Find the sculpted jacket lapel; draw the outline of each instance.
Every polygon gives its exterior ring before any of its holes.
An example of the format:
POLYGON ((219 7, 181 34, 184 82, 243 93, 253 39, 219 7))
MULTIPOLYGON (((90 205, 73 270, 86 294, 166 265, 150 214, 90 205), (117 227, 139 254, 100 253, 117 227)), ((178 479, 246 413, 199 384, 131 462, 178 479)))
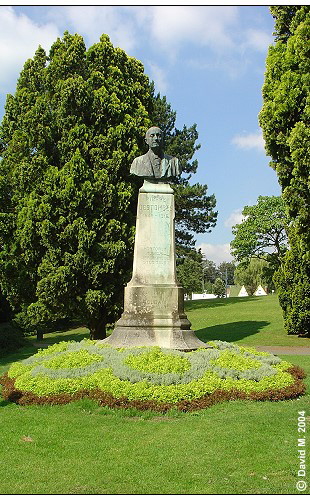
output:
POLYGON ((162 176, 164 177, 166 175, 169 168, 169 160, 171 157, 165 154, 164 153, 164 158, 163 158, 161 163, 162 169, 162 176))
POLYGON ((154 177, 154 173, 153 169, 149 152, 145 154, 145 166, 147 171, 147 175, 152 177, 153 175, 154 177))

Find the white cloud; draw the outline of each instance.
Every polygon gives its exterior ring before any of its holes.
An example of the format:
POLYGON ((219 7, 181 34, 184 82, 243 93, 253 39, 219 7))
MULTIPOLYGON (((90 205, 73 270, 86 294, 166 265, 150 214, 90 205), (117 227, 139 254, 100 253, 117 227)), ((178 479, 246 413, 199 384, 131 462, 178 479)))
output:
POLYGON ((32 21, 26 16, 22 14, 16 14, 11 6, 2 6, 0 9, 0 65, 1 69, 0 78, 0 88, 1 92, 6 93, 14 92, 16 81, 25 62, 29 58, 33 57, 36 50, 40 44, 47 52, 59 35, 57 27, 51 23, 47 23, 43 25, 39 25, 32 21))
POLYGON ((119 46, 128 52, 139 45, 145 36, 147 39, 147 43, 153 45, 152 51, 158 47, 160 51, 164 50, 166 56, 175 56, 183 44, 192 43, 198 46, 209 46, 216 50, 231 47, 233 43, 228 27, 234 24, 238 17, 238 8, 234 6, 164 6, 96 6, 67 6, 60 9, 51 9, 50 16, 65 27, 65 23, 70 24, 72 28, 88 39, 89 44, 95 43, 102 33, 108 33, 114 45, 119 46))
POLYGON ((166 74, 164 70, 155 64, 149 63, 150 73, 150 79, 155 81, 156 92, 157 91, 161 93, 161 94, 165 94, 167 90, 168 86, 166 74))
POLYGON ((228 27, 236 22, 238 13, 238 8, 233 6, 156 6, 149 12, 150 31, 154 39, 167 49, 172 49, 181 43, 191 42, 197 45, 207 45, 216 48, 226 48, 232 45, 232 41, 228 31, 228 27))
POLYGON ((224 226, 228 228, 232 228, 234 225, 239 224, 244 220, 245 220, 245 216, 242 213, 242 209, 236 209, 238 210, 234 210, 225 221, 224 224, 224 226))
POLYGON ((100 37, 103 33, 108 34, 114 46, 117 46, 129 53, 136 45, 137 41, 137 27, 135 24, 134 16, 129 15, 135 13, 125 6, 119 8, 112 6, 80 6, 76 5, 63 7, 61 11, 57 10, 51 10, 51 14, 55 13, 58 22, 61 22, 60 15, 61 14, 63 25, 70 23, 73 30, 81 34, 88 42, 91 45, 98 42, 100 37))
POLYGON ((218 265, 223 262, 232 262, 233 258, 230 252, 230 243, 220 244, 216 244, 202 243, 197 246, 197 250, 200 248, 205 258, 214 262, 218 265))
POLYGON ((245 34, 246 40, 246 45, 256 50, 266 53, 267 49, 268 49, 269 45, 271 45, 273 41, 273 39, 272 35, 261 30, 255 29, 248 29, 245 34))
POLYGON ((237 147, 239 149, 247 150, 254 149, 258 150, 259 151, 265 151, 264 146, 264 140, 261 131, 257 131, 259 132, 245 134, 241 135, 236 135, 236 136, 232 138, 231 143, 237 147))
POLYGON ((243 51, 250 50, 265 50, 271 39, 264 31, 257 29, 243 29, 240 25, 240 7, 233 5, 198 5, 194 6, 182 5, 163 5, 159 6, 137 5, 117 6, 107 5, 83 5, 47 6, 44 16, 50 22, 40 25, 24 15, 17 15, 12 7, 1 7, 0 20, 0 40, 1 58, 6 64, 2 67, 1 78, 13 73, 16 80, 24 60, 31 56, 40 42, 47 50, 51 43, 66 30, 79 33, 83 36, 87 46, 97 43, 102 32, 108 34, 113 44, 120 47, 130 54, 143 45, 150 55, 150 68, 153 73, 152 77, 156 82, 158 89, 164 94, 167 89, 167 80, 156 58, 156 53, 164 54, 166 61, 175 62, 183 57, 182 49, 192 46, 191 55, 192 59, 191 64, 199 64, 200 68, 209 66, 213 69, 224 69, 231 78, 246 70, 247 63, 243 51), (198 49, 203 48, 203 54, 198 49))

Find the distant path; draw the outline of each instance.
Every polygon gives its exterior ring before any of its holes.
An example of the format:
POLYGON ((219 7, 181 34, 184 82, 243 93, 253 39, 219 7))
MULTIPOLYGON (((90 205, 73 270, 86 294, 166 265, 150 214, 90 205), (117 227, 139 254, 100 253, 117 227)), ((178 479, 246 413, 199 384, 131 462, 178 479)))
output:
POLYGON ((254 348, 258 350, 259 351, 264 351, 269 352, 276 355, 279 354, 303 355, 310 355, 310 347, 292 346, 260 346, 254 348))

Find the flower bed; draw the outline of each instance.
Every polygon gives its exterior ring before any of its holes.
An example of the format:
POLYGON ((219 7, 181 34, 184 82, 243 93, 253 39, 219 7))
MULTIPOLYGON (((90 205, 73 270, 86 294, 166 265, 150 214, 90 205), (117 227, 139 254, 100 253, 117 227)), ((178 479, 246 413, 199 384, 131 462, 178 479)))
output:
POLYGON ((7 375, 1 378, 1 382, 4 386, 3 397, 20 404, 65 403, 83 397, 90 397, 110 406, 134 406, 138 408, 151 408, 163 411, 173 407, 186 411, 196 408, 202 408, 223 400, 234 399, 275 400, 293 398, 304 393, 305 387, 302 381, 304 374, 301 370, 273 355, 221 341, 209 342, 213 349, 200 349, 190 352, 184 352, 156 347, 116 348, 88 340, 78 342, 61 342, 39 352, 27 359, 12 364, 7 375))

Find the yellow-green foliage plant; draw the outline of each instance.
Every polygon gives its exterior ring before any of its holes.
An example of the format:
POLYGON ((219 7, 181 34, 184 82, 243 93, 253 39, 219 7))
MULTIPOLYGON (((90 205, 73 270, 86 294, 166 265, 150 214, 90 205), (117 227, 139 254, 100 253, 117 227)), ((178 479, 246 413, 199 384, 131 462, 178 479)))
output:
MULTIPOLYGON (((210 349, 200 349, 190 352, 183 352, 157 347, 141 347, 121 349, 84 340, 80 342, 63 342, 40 351, 26 360, 12 364, 9 370, 7 380, 14 381, 14 394, 32 394, 32 402, 46 398, 50 402, 62 395, 76 397, 77 393, 98 391, 102 394, 107 394, 114 400, 124 399, 129 402, 152 402, 170 405, 196 401, 219 392, 225 394, 235 391, 235 395, 250 398, 265 394, 264 399, 268 399, 268 390, 272 399, 276 399, 275 394, 279 391, 278 399, 289 396, 289 391, 293 386, 292 397, 303 392, 302 386, 297 390, 292 365, 271 354, 259 352, 254 349, 241 347, 225 342, 218 341, 210 342, 210 349)), ((8 391, 8 399, 12 398, 12 392, 8 391)))

